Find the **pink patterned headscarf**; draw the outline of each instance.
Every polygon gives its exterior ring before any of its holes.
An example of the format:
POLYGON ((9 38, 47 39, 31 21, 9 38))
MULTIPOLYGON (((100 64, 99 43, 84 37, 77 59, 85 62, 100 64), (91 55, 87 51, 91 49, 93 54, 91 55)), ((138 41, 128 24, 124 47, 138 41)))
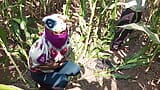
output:
MULTIPOLYGON (((29 53, 30 61, 28 62, 29 68, 34 69, 35 69, 35 67, 39 66, 39 65, 48 63, 53 60, 53 61, 57 62, 61 62, 65 57, 67 55, 69 44, 69 34, 67 28, 66 22, 65 20, 65 16, 63 15, 57 14, 54 14, 44 17, 42 21, 43 21, 45 25, 45 29, 43 35, 37 40, 35 42, 31 47, 29 53)), ((53 70, 42 70, 40 71, 46 72, 55 71, 53 70)))
POLYGON ((56 48, 61 49, 64 44, 66 43, 68 36, 68 31, 66 31, 62 33, 57 35, 52 33, 47 29, 45 31, 45 37, 48 41, 49 40, 50 43, 56 48))
POLYGON ((66 16, 58 14, 54 14, 52 15, 51 15, 44 17, 42 21, 45 23, 45 39, 49 41, 55 48, 61 49, 64 44, 66 43, 68 36, 67 26, 65 20, 66 20, 66 16), (54 34, 51 32, 58 32, 61 34, 54 34))

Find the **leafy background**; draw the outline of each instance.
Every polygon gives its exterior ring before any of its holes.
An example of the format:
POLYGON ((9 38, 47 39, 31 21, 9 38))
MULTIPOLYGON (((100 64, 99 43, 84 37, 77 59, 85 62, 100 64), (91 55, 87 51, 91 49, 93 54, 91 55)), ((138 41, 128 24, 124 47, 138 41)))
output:
MULTIPOLYGON (((117 27, 116 26, 117 20, 119 19, 123 6, 118 2, 122 2, 123 0, 117 1, 119 0, 0 0, 0 62, 0 72, 2 72, 0 83, 5 84, 10 84, 25 88, 32 89, 37 87, 31 83, 35 83, 31 79, 28 74, 27 62, 28 58, 28 52, 30 47, 34 41, 38 39, 39 36, 38 33, 42 32, 44 28, 43 24, 41 21, 44 16, 49 15, 55 13, 59 13, 67 15, 69 19, 70 31, 72 45, 74 48, 72 56, 75 62, 83 64, 91 61, 94 59, 108 59, 108 57, 112 61, 115 56, 109 53, 105 53, 110 50, 110 44, 114 35, 114 33, 117 27)), ((124 28, 135 29, 135 34, 128 36, 129 40, 126 40, 124 46, 128 46, 132 49, 135 44, 135 40, 137 40, 140 48, 135 48, 139 50, 124 58, 121 58, 123 62, 107 70, 95 72, 96 75, 102 77, 110 77, 120 79, 129 79, 133 77, 129 76, 126 76, 120 73, 116 73, 122 70, 131 70, 137 67, 141 66, 145 66, 147 68, 144 70, 149 70, 152 66, 159 58, 160 46, 159 48, 160 22, 160 4, 158 0, 152 0, 148 2, 147 8, 144 12, 143 18, 140 23, 121 26, 124 28), (136 32, 139 32, 138 35, 136 32)), ((160 68, 156 64, 154 68, 160 68)), ((159 78, 155 78, 158 84, 159 78)), ((156 71, 158 75, 159 72, 156 71)))

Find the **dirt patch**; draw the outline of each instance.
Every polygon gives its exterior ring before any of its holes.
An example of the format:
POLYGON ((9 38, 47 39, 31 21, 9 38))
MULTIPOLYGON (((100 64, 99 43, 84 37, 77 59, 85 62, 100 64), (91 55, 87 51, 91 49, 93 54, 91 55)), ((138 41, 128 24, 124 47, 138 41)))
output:
POLYGON ((160 63, 156 61, 155 62, 151 64, 150 69, 147 71, 148 66, 137 67, 132 69, 124 70, 118 72, 120 72, 124 75, 128 75, 133 79, 126 79, 128 80, 120 79, 115 79, 108 77, 96 77, 94 72, 93 71, 95 70, 90 70, 92 69, 86 67, 85 69, 85 73, 82 76, 78 81, 74 82, 67 87, 67 90, 159 90, 160 88, 160 66, 159 68, 160 63))
MULTIPOLYGON (((86 60, 85 63, 83 59, 83 61, 84 73, 81 78, 77 81, 72 83, 67 89, 72 90, 159 90, 160 88, 160 64, 158 56, 158 54, 155 59, 148 65, 144 66, 141 66, 125 70, 119 70, 118 73, 120 73, 123 75, 128 75, 132 78, 125 80, 127 79, 118 79, 107 77, 99 77, 95 76, 95 72, 93 72, 97 69, 95 69, 96 61, 95 63, 93 58, 93 60, 86 60)), ((143 47, 146 45, 147 45, 148 38, 144 38, 142 32, 134 32, 129 38, 131 39, 130 42, 125 44, 124 46, 128 46, 128 50, 123 52, 126 53, 125 56, 121 57, 122 58, 126 58, 133 55, 133 54, 137 52, 143 47)))
POLYGON ((123 70, 122 72, 126 75, 130 75, 133 79, 127 80, 117 80, 117 84, 120 90, 159 90, 160 88, 160 66, 159 68, 160 62, 159 64, 156 60, 153 64, 151 64, 150 68, 147 72, 148 66, 139 67, 127 70, 123 70))

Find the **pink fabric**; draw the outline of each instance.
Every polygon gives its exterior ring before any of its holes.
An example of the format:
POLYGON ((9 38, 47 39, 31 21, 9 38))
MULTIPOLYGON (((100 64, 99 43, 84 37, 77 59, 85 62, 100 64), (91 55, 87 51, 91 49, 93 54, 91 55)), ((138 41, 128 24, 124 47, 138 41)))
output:
POLYGON ((53 34, 50 32, 49 31, 47 28, 45 31, 45 37, 48 41, 49 40, 50 43, 56 48, 61 49, 63 45, 65 45, 66 42, 68 37, 68 32, 65 32, 61 34, 57 35, 53 34))

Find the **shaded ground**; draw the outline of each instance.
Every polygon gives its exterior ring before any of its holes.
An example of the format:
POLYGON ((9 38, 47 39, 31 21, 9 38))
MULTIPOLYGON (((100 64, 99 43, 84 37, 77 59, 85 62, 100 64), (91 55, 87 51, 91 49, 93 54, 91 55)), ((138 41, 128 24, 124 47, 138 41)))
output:
MULTIPOLYGON (((71 90, 159 90, 160 88, 160 62, 158 57, 159 55, 158 53, 156 57, 150 65, 142 66, 126 70, 121 70, 117 72, 120 73, 124 75, 128 75, 133 79, 126 79, 128 80, 121 79, 117 79, 106 77, 96 77, 94 72, 96 69, 95 70, 96 61, 95 63, 93 58, 93 60, 89 60, 85 62, 83 62, 84 71, 85 71, 81 78, 75 83, 74 84, 69 86, 68 89, 71 90)), ((125 58, 130 56, 137 52, 141 48, 145 46, 143 45, 147 45, 146 40, 147 42, 147 38, 143 37, 141 32, 133 32, 131 36, 130 34, 131 41, 125 45, 124 46, 128 45, 128 50, 125 52, 124 50, 125 56, 123 57, 122 55, 122 58, 125 58)))
POLYGON ((86 72, 82 78, 72 85, 71 85, 67 88, 70 90, 159 90, 160 88, 160 66, 159 68, 160 63, 156 61, 150 66, 149 72, 148 70, 146 73, 147 66, 134 68, 135 69, 125 70, 124 70, 120 72, 125 74, 123 75, 130 75, 130 76, 135 79, 123 80, 116 80, 112 78, 104 77, 95 77, 92 71, 86 68, 86 72))
MULTIPOLYGON (((160 62, 156 61, 152 63, 149 70, 146 73, 146 68, 147 70, 148 66, 139 67, 127 70, 123 70, 119 72, 124 73, 124 75, 130 75, 130 76, 135 79, 124 80, 118 79, 120 80, 116 80, 112 78, 106 77, 96 77, 93 71, 94 70, 92 70, 86 66, 83 66, 87 68, 85 68, 85 72, 82 76, 81 78, 76 81, 74 81, 71 83, 69 85, 66 90, 159 90, 160 88, 160 62)), ((23 83, 19 81, 16 81, 14 75, 9 72, 9 70, 3 71, 5 70, 0 69, 0 72, 4 74, 0 74, 1 80, 0 78, 0 83, 7 84, 15 85, 19 87, 23 88, 26 90, 35 90, 34 85, 34 83, 30 84, 34 86, 30 86, 30 87, 23 83)), ((30 79, 32 79, 27 76, 24 77, 30 79)), ((12 73, 14 72, 16 71, 12 71, 12 73)))
MULTIPOLYGON (((67 90, 160 90, 160 60, 159 58, 155 58, 154 62, 152 62, 150 66, 146 66, 138 67, 126 70, 119 71, 119 73, 121 73, 125 75, 130 75, 133 79, 124 80, 122 79, 116 79, 108 77, 96 77, 94 72, 96 63, 95 64, 94 59, 92 60, 84 60, 81 62, 79 63, 82 63, 84 68, 83 68, 84 73, 82 73, 81 77, 77 80, 72 81, 67 87, 67 90), (149 69, 147 68, 150 67, 149 69)), ((22 61, 20 60, 15 59, 16 63, 18 63, 19 66, 24 75, 25 78, 29 84, 30 85, 25 84, 21 81, 20 81, 16 71, 15 68, 10 61, 6 56, 6 55, 2 49, 1 47, 0 49, 0 60, 4 59, 3 60, 5 64, 0 64, 0 83, 14 85, 22 88, 25 90, 35 90, 35 84, 31 79, 29 74, 28 70, 25 69, 24 62, 20 62, 22 61)), ((142 42, 146 40, 138 39, 137 38, 137 37, 139 33, 135 33, 132 38, 134 38, 132 42, 130 43, 129 44, 129 51, 125 52, 127 53, 126 57, 131 55, 141 48, 145 45, 145 41, 143 44, 142 42)), ((30 5, 25 5, 29 7, 26 9, 26 14, 33 16, 34 16, 37 18, 41 18, 45 15, 42 15, 42 11, 46 15, 47 12, 47 14, 54 13, 52 11, 58 12, 52 7, 48 7, 50 11, 46 11, 48 12, 43 11, 44 10, 42 8, 38 9, 31 8, 31 10, 30 9, 30 5), (35 13, 29 13, 30 11, 36 11, 36 13, 37 15, 34 15, 35 13)), ((77 4, 76 0, 73 0, 73 6, 78 6, 75 4, 77 4)), ((56 7, 63 7, 61 6, 57 6, 59 5, 58 3, 56 7)))
MULTIPOLYGON (((129 75, 133 78, 131 79, 126 79, 128 80, 120 79, 116 79, 108 77, 99 77, 95 76, 95 67, 96 63, 94 59, 90 60, 84 60, 79 62, 83 65, 83 72, 81 76, 78 80, 74 80, 71 82, 69 84, 66 89, 69 90, 159 90, 160 88, 160 62, 158 56, 157 57, 149 66, 144 66, 133 68, 132 69, 117 71, 120 73, 125 75, 129 75)), ((22 62, 19 60, 16 61, 18 64, 21 70, 24 74, 25 79, 28 81, 29 85, 25 84, 18 79, 19 77, 13 65, 9 62, 6 62, 9 60, 4 56, 6 56, 3 50, 1 48, 0 51, 0 58, 2 59, 6 59, 6 60, 5 64, 0 64, 0 72, 3 74, 0 74, 1 80, 0 78, 0 83, 14 85, 22 88, 26 90, 35 90, 35 83, 31 80, 29 72, 26 72, 25 67, 24 67, 22 62)), ((131 39, 135 41, 134 42, 132 41, 128 44, 130 49, 127 50, 129 50, 125 57, 132 55, 134 53, 142 47, 143 47, 142 43, 140 43, 144 41, 144 39, 131 39)), ((134 33, 132 37, 136 36, 140 33, 134 33)))

